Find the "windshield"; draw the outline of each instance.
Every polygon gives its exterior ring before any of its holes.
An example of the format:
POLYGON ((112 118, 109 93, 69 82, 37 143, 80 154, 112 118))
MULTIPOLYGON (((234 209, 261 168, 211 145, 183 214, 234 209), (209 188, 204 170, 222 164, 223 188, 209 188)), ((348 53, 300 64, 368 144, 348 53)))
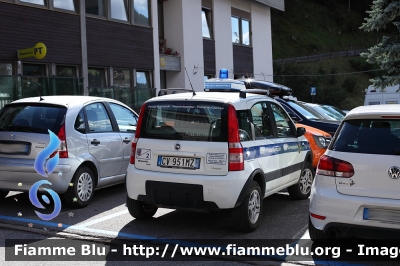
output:
POLYGON ((346 115, 347 114, 340 109, 334 106, 327 105, 323 105, 324 108, 327 108, 333 111, 334 111, 340 115, 344 118, 346 115))
POLYGON ((309 106, 315 110, 315 111, 319 113, 323 116, 325 117, 325 119, 336 121, 340 121, 341 119, 338 115, 332 112, 331 110, 323 108, 322 106, 314 104, 311 104, 307 106, 309 106))
POLYGON ((297 102, 289 101, 287 101, 287 105, 288 104, 304 116, 308 119, 315 120, 325 119, 325 118, 310 108, 297 102))
POLYGON ((146 138, 182 140, 201 141, 223 142, 227 141, 227 108, 225 104, 221 103, 215 103, 195 101, 191 102, 175 101, 170 101, 166 102, 162 101, 160 102, 151 102, 146 105, 143 120, 143 124, 141 127, 141 136, 146 138))
POLYGON ((20 104, 15 104, 9 105, 3 108, 0 113, 0 131, 32 132, 39 133, 47 133, 50 129, 53 133, 57 134, 64 122, 67 109, 65 107, 50 105, 31 103, 22 103, 20 104))
POLYGON ((344 115, 343 115, 337 111, 333 108, 329 106, 322 106, 322 108, 328 112, 329 112, 337 118, 337 120, 341 120, 339 121, 344 120, 342 119, 346 116, 344 115))

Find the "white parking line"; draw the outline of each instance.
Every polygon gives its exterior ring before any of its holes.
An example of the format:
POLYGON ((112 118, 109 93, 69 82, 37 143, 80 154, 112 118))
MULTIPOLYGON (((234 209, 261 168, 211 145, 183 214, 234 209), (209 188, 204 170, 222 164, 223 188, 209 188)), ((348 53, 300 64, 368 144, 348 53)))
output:
POLYGON ((101 218, 96 219, 79 225, 77 226, 81 227, 87 227, 92 225, 95 224, 111 219, 128 213, 128 210, 124 210, 113 214, 108 215, 101 218))

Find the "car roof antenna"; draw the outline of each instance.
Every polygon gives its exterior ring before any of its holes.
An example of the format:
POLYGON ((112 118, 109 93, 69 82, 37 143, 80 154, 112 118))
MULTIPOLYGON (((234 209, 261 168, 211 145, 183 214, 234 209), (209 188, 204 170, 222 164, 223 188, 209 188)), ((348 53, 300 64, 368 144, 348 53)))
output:
POLYGON ((35 86, 35 88, 40 98, 40 101, 43 101, 45 99, 41 97, 43 96, 40 95, 39 89, 38 91, 37 86, 35 86))
POLYGON ((189 80, 192 90, 193 94, 194 97, 196 94, 192 85, 190 78, 186 69, 186 68, 185 66, 185 71, 189 80))

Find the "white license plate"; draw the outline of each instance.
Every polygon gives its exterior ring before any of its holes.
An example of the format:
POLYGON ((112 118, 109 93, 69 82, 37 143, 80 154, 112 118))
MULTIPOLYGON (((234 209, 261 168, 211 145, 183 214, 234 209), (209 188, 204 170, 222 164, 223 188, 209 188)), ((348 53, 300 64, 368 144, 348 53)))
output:
POLYGON ((200 158, 196 158, 178 157, 163 156, 158 156, 157 165, 157 166, 171 168, 195 169, 199 169, 200 167, 200 158))
POLYGON ((381 209, 376 209, 364 208, 363 216, 364 220, 373 220, 386 222, 399 223, 400 221, 400 211, 389 210, 381 209))

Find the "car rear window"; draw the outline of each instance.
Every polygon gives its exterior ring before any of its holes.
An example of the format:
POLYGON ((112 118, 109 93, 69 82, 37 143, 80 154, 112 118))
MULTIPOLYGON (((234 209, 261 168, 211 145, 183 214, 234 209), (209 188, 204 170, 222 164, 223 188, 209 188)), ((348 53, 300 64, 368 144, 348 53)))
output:
POLYGON ((187 102, 179 101, 163 102, 153 102, 147 103, 141 128, 140 136, 145 138, 160 139, 187 140, 196 141, 227 142, 227 106, 222 103, 215 103, 195 101, 187 102))
POLYGON ((369 119, 364 119, 360 120, 348 120, 343 123, 329 149, 336 151, 358 153, 375 154, 396 155, 400 155, 400 120, 387 120, 377 119, 373 120, 369 119))
POLYGON ((54 105, 36 104, 25 103, 21 104, 15 104, 9 105, 3 108, 0 113, 0 131, 32 132, 39 133, 48 133, 48 129, 57 134, 64 122, 67 109, 66 107, 54 105))

